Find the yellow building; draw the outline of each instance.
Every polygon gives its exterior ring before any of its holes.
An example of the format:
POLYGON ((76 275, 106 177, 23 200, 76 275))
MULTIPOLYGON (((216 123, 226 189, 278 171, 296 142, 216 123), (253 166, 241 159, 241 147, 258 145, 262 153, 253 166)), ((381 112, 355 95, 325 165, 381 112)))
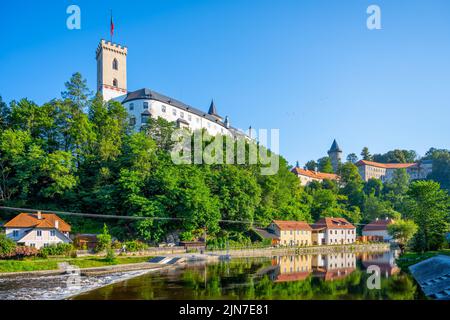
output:
POLYGON ((270 225, 268 229, 272 233, 276 236, 278 244, 284 246, 307 246, 312 244, 311 237, 312 229, 307 222, 299 221, 286 221, 274 220, 270 225))

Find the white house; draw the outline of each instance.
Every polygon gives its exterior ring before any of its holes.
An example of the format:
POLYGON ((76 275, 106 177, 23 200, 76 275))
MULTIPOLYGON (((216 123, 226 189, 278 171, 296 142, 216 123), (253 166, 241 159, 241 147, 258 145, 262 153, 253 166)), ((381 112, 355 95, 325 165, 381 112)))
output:
POLYGON ((350 244, 356 242, 356 227, 349 222, 343 218, 333 218, 327 217, 319 220, 315 223, 311 225, 312 229, 312 239, 313 245, 327 245, 350 244))
POLYGON ((53 244, 64 243, 70 243, 73 241, 68 237, 71 230, 70 225, 56 215, 54 214, 43 214, 40 212, 34 213, 36 214, 21 213, 4 225, 6 236, 14 241, 18 244, 36 248, 39 249, 53 244))
POLYGON ((368 224, 363 228, 362 233, 363 236, 374 236, 383 237, 384 242, 385 241, 390 241, 392 240, 392 236, 388 234, 388 225, 394 223, 394 220, 390 218, 381 219, 377 219, 368 224))

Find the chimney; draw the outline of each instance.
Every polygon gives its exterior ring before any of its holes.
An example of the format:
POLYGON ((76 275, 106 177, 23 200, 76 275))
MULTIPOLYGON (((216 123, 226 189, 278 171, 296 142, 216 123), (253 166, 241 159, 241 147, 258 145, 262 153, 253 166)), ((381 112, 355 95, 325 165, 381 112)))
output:
POLYGON ((55 220, 54 224, 56 229, 59 229, 59 220, 55 220))
POLYGON ((38 220, 42 220, 42 214, 40 210, 39 212, 38 210, 37 215, 38 220))

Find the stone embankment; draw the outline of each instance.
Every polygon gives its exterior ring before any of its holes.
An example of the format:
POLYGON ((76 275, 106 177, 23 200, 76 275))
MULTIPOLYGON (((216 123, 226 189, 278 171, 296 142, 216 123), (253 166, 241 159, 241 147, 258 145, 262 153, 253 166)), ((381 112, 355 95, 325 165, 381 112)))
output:
POLYGON ((390 244, 386 243, 375 243, 373 244, 355 244, 347 245, 325 246, 295 247, 281 247, 246 249, 208 251, 208 254, 227 255, 232 258, 235 257, 267 257, 279 255, 313 254, 328 254, 346 252, 384 252, 390 250, 390 244))

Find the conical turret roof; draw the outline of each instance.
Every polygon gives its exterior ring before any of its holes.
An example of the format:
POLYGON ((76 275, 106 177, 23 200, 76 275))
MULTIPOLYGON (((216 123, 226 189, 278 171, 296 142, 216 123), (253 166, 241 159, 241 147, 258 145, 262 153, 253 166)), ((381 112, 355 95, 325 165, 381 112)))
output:
POLYGON ((335 138, 333 142, 333 143, 329 151, 330 152, 342 152, 342 151, 339 146, 335 138))

